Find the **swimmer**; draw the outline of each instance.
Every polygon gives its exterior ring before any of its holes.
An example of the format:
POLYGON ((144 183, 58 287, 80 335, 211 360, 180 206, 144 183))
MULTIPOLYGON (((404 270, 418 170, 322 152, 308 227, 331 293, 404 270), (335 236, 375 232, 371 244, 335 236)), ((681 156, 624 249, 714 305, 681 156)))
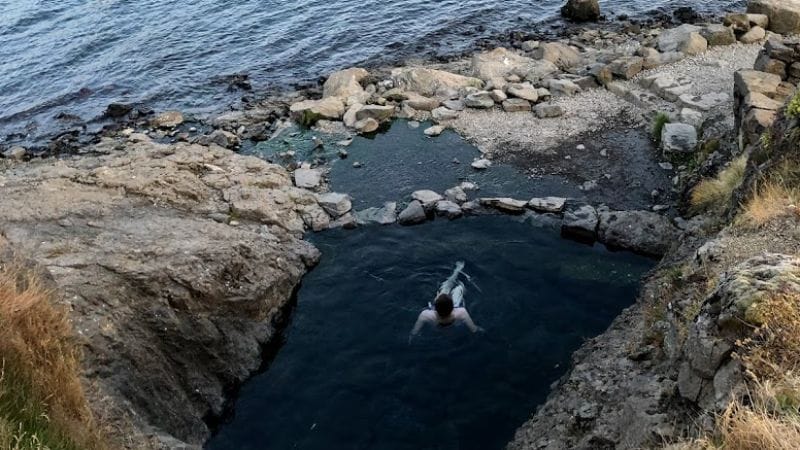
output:
POLYGON ((458 261, 456 265, 455 269, 450 277, 441 284, 438 292, 433 304, 429 303, 428 308, 422 311, 419 315, 409 337, 409 341, 420 332, 425 323, 436 324, 440 326, 448 326, 458 322, 463 322, 472 333, 484 330, 475 324, 466 309, 464 303, 464 284, 458 278, 464 267, 464 262, 458 261))

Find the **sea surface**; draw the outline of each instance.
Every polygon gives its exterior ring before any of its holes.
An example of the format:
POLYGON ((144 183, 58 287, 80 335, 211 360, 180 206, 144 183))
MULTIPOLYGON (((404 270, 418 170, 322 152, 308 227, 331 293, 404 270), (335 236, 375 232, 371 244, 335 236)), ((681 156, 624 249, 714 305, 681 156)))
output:
MULTIPOLYGON (((562 0, 502 0, 490 2, 475 0, 173 0, 0 0, 0 144, 25 140, 75 126, 98 117, 110 102, 143 102, 156 110, 177 109, 201 115, 224 110, 243 94, 230 90, 224 76, 239 73, 248 74, 256 91, 319 79, 331 71, 360 63, 396 60, 406 56, 431 53, 448 54, 464 50, 483 38, 514 30, 533 32, 547 26, 541 23, 555 17, 562 0)), ((712 0, 701 2, 670 0, 609 0, 600 2, 607 15, 640 14, 656 9, 690 5, 701 11, 717 11, 742 2, 738 0, 712 0)))
POLYGON ((309 236, 323 254, 320 265, 304 277, 283 346, 266 370, 242 386, 231 422, 224 425, 206 448, 213 450, 315 449, 384 450, 481 450, 501 449, 548 394, 551 384, 567 371, 571 354, 586 340, 602 332, 619 312, 634 301, 640 278, 655 262, 629 253, 613 253, 600 246, 592 247, 559 238, 558 231, 506 217, 467 217, 451 222, 441 219, 414 227, 389 226, 330 231, 309 236), (439 284, 450 275, 457 260, 465 261, 466 306, 475 323, 486 330, 473 335, 465 326, 429 327, 411 342, 408 335, 420 311, 434 298, 439 284))

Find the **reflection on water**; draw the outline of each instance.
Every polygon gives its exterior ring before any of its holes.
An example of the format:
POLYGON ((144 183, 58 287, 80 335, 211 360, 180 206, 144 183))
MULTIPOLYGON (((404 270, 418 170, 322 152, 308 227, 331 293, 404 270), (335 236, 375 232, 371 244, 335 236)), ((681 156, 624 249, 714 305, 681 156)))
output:
POLYGON ((652 261, 626 253, 616 253, 559 239, 555 231, 531 227, 529 223, 502 217, 472 217, 453 222, 440 220, 410 229, 396 226, 329 231, 310 238, 324 252, 321 264, 304 279, 285 344, 269 368, 242 388, 234 417, 209 444, 210 449, 501 449, 546 395, 550 384, 566 371, 571 353, 587 338, 599 334, 622 309, 633 302, 640 276, 652 266, 652 261), (472 282, 467 283, 466 304, 473 318, 487 332, 473 335, 461 326, 426 330, 409 345, 408 333, 422 307, 433 298, 438 285, 451 271, 455 260, 464 260, 472 282))

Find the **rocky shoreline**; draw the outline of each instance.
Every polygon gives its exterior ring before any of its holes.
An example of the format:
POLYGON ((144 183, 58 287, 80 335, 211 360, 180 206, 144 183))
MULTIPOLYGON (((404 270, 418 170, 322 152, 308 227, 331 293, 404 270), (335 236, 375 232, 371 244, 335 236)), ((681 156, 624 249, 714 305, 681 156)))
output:
MULTIPOLYGON (((372 70, 353 68, 331 74, 320 91, 287 93, 219 116, 207 123, 189 122, 177 110, 159 114, 131 105, 110 105, 108 113, 120 121, 88 142, 73 134, 52 141, 50 153, 76 153, 62 158, 31 158, 26 148, 6 148, 0 171, 0 235, 18 251, 37 261, 52 274, 86 351, 85 376, 96 416, 113 427, 109 434, 123 448, 199 448, 231 402, 231 390, 262 366, 262 347, 280 332, 274 326, 305 272, 317 262, 319 252, 301 239, 307 230, 389 224, 414 225, 437 217, 453 220, 466 214, 514 214, 558 224, 565 236, 664 258, 658 270, 644 283, 639 302, 624 312, 604 334, 590 341, 575 354, 573 367, 530 421, 521 427, 509 448, 633 448, 675 441, 695 434, 742 383, 741 371, 730 357, 733 335, 718 336, 706 325, 718 319, 721 309, 705 308, 686 326, 673 302, 658 321, 649 317, 653 304, 667 297, 662 288, 670 268, 680 266, 684 278, 714 265, 721 272, 765 250, 789 252, 779 244, 733 252, 736 236, 725 234, 708 214, 682 219, 688 197, 699 179, 718 174, 731 160, 759 143, 800 80, 798 43, 767 30, 775 26, 785 33, 784 10, 765 0, 750 2, 757 14, 729 14, 723 23, 687 24, 668 29, 632 26, 618 32, 588 25, 559 41, 523 40, 510 49, 498 48, 443 63, 372 70), (493 171, 493 164, 503 163, 560 177, 569 188, 534 198, 479 197, 470 182, 439 193, 424 189, 377 208, 354 212, 348 193, 327 192, 325 158, 283 161, 284 166, 236 153, 249 143, 276 138, 293 121, 333 136, 370 135, 394 119, 434 122, 424 132, 432 139, 451 127, 482 152, 470 165, 477 171, 493 171), (665 118, 657 146, 618 148, 612 135, 629 129, 649 140, 650 125, 661 113, 665 118)), ((790 267, 787 257, 764 257, 729 274, 727 280, 751 277, 758 267, 790 267)), ((708 302, 737 295, 724 281, 708 302)), ((346 156, 348 142, 339 140, 338 157, 346 156)))

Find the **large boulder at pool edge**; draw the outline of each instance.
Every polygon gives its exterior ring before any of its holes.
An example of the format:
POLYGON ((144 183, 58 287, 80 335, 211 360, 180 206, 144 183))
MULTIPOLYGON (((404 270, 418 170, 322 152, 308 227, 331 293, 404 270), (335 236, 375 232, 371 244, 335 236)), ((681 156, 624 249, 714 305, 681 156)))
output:
POLYGON ((598 0, 568 0, 561 10, 561 15, 566 18, 577 22, 596 21, 600 18, 600 8, 598 0))

